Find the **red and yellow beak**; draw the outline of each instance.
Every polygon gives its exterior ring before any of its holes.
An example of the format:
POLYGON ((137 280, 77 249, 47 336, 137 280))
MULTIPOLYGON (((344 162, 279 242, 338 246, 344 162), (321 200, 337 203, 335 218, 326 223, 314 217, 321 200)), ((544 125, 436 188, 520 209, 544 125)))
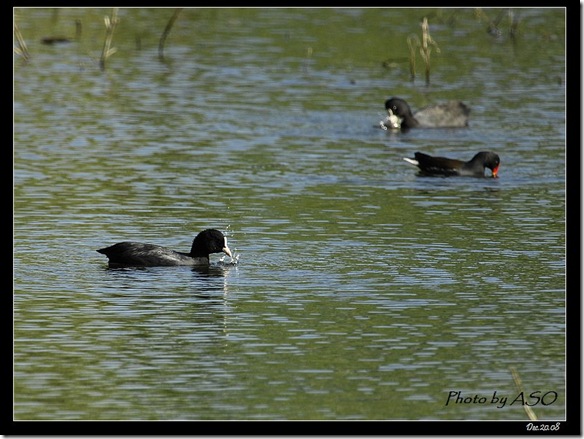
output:
POLYGON ((492 178, 497 178, 498 170, 499 172, 499 167, 500 165, 496 166, 492 171, 492 178))

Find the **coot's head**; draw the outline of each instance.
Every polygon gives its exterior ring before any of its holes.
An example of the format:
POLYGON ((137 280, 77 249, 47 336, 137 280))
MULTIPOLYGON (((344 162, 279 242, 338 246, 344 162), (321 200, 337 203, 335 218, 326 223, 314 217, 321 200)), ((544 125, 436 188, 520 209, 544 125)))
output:
POLYGON ((408 115, 413 116, 410 108, 406 101, 400 98, 392 97, 385 102, 385 107, 387 111, 398 116, 403 118, 408 115))
POLYGON ((400 98, 392 97, 385 102, 385 107, 388 113, 390 118, 397 117, 403 129, 404 128, 410 128, 414 127, 418 125, 418 123, 414 117, 410 108, 406 101, 400 98))
POLYGON ((215 229, 207 229, 199 233, 195 238, 192 245, 190 256, 195 257, 203 256, 208 257, 209 254, 223 252, 232 258, 232 254, 227 244, 227 240, 223 233, 215 229))

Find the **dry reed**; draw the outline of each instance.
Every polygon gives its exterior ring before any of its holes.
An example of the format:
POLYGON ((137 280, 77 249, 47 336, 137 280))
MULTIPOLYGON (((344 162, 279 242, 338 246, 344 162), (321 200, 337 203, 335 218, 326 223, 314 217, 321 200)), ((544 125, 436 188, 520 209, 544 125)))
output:
POLYGON ((14 23, 14 34, 18 47, 14 47, 14 52, 19 55, 22 56, 25 61, 28 61, 30 58, 30 53, 25 42, 23 37, 16 23, 14 23))
MULTIPOLYGON (((523 392, 522 382, 517 371, 514 367, 510 368, 512 375, 513 379, 517 388, 519 392, 523 392)), ((527 405, 523 404, 523 407, 527 415, 530 420, 534 421, 538 419, 537 417, 531 408, 527 405)))
POLYGON ((425 64, 425 77, 427 86, 430 82, 430 77, 431 65, 430 60, 433 46, 435 48, 437 53, 440 53, 440 49, 437 44, 430 35, 428 21, 425 16, 421 24, 422 30, 422 40, 420 41, 417 35, 411 35, 407 40, 410 53, 409 59, 410 73, 411 80, 414 80, 416 75, 416 49, 419 49, 420 54, 425 64))
POLYGON ((118 8, 112 8, 111 16, 105 16, 104 19, 106 30, 105 38, 101 56, 99 64, 102 71, 105 70, 106 60, 118 50, 111 47, 114 31, 119 21, 117 17, 118 8))

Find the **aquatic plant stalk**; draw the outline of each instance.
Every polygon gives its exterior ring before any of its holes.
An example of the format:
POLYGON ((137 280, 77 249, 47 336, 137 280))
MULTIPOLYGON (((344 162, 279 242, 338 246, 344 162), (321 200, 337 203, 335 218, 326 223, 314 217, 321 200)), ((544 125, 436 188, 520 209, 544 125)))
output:
POLYGON ((101 70, 105 70, 106 60, 118 50, 111 47, 113 36, 114 31, 119 21, 117 17, 118 8, 112 8, 111 17, 106 16, 104 20, 106 28, 106 33, 103 47, 102 52, 100 59, 100 66, 101 70))
POLYGON ((418 37, 415 35, 411 35, 413 36, 408 37, 407 41, 410 53, 409 57, 410 79, 413 81, 416 75, 416 48, 420 45, 418 37))
POLYGON ((165 28, 159 42, 159 47, 158 51, 160 60, 164 60, 164 45, 167 37, 174 23, 178 17, 183 8, 176 8, 165 28))
POLYGON ((17 45, 19 46, 14 48, 14 52, 20 55, 24 58, 25 61, 28 61, 30 58, 30 54, 28 50, 27 46, 18 27, 16 23, 14 25, 14 35, 16 39, 17 45))
POLYGON ((440 49, 430 35, 428 21, 425 16, 422 23, 422 43, 420 49, 420 53, 425 63, 425 70, 426 84, 430 84, 430 57, 433 45, 436 49, 437 53, 440 53, 440 49))
POLYGON ((419 48, 419 51, 425 64, 425 72, 426 84, 430 84, 430 58, 433 46, 439 54, 440 50, 437 44, 432 38, 429 31, 429 27, 427 17, 424 17, 421 24, 422 30, 422 38, 421 42, 417 35, 412 35, 408 37, 407 42, 410 52, 409 57, 410 77, 412 81, 415 79, 416 71, 416 48, 419 48))
MULTIPOLYGON (((517 371, 514 366, 510 368, 512 375, 513 379, 515 383, 516 387, 519 392, 524 392, 522 385, 522 382, 517 371)), ((523 407, 526 413, 530 420, 534 421, 538 419, 534 412, 533 411, 529 406, 524 404, 523 407)))

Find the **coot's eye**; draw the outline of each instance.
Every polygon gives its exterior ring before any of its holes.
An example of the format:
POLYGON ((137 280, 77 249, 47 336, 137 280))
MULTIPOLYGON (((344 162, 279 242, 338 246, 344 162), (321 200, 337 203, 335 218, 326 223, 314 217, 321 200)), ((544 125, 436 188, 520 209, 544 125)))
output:
POLYGON ((397 106, 395 105, 393 105, 392 108, 393 111, 397 110, 397 106))

